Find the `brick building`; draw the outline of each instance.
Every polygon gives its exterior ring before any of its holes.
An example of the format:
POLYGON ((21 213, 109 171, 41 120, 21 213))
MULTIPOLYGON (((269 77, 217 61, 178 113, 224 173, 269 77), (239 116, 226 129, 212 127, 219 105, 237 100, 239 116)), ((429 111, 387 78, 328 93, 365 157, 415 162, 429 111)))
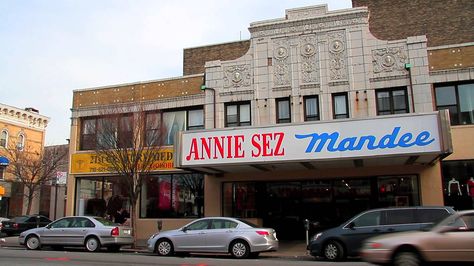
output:
MULTIPOLYGON (((16 180, 14 175, 8 171, 9 164, 8 155, 8 149, 25 149, 25 152, 35 152, 43 150, 45 139, 45 130, 50 118, 39 114, 39 112, 33 108, 28 108, 22 109, 10 106, 4 104, 0 104, 0 157, 4 160, 0 167, 0 184, 4 189, 5 192, 0 201, 0 217, 10 217, 24 214, 26 209, 23 196, 24 188, 22 184, 16 180)), ((32 212, 38 212, 38 197, 33 205, 32 212)))
MULTIPOLYGON (((276 228, 280 238, 304 238, 303 219, 318 220, 325 226, 332 226, 360 211, 373 207, 419 205, 444 205, 446 200, 448 172, 467 162, 463 179, 473 171, 469 161, 474 157, 472 131, 473 102, 472 69, 464 51, 471 49, 472 43, 432 45, 425 33, 416 31, 383 38, 372 32, 380 24, 372 16, 380 6, 371 3, 376 1, 354 1, 354 9, 328 11, 325 5, 286 10, 285 17, 250 24, 251 40, 184 49, 183 77, 78 90, 74 92, 71 134, 71 165, 68 186, 67 214, 91 214, 104 211, 89 206, 106 206, 115 195, 127 196, 112 174, 93 162, 94 143, 100 140, 100 134, 95 130, 103 117, 103 110, 112 106, 141 106, 150 117, 160 115, 167 135, 165 147, 172 156, 175 164, 163 161, 164 168, 154 170, 143 186, 139 207, 139 238, 146 239, 156 228, 156 220, 163 220, 163 229, 174 228, 200 216, 235 216, 276 228), (443 66, 447 50, 458 55, 455 68, 443 66)), ((461 181, 459 189, 467 189, 461 181)), ((158 130, 151 125, 148 130, 158 130)))

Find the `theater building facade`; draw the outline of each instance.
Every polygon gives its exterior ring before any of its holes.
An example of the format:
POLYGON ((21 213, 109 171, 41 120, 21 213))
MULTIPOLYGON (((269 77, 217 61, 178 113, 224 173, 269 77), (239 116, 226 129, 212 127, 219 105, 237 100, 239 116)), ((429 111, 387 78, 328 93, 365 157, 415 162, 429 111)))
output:
MULTIPOLYGON (((139 202, 139 238, 144 239, 156 230, 157 220, 163 221, 163 229, 175 228, 201 216, 228 216, 244 218, 265 226, 274 227, 281 239, 304 238, 303 220, 318 221, 323 228, 333 226, 361 211, 371 208, 393 206, 445 205, 442 161, 465 149, 453 138, 453 107, 448 111, 440 103, 444 97, 443 90, 435 92, 431 75, 426 36, 411 36, 404 39, 386 41, 375 38, 369 30, 369 10, 364 7, 328 12, 326 5, 285 10, 285 17, 250 24, 251 40, 212 46, 185 49, 184 77, 173 78, 74 91, 71 134, 71 166, 68 184, 67 214, 87 214, 104 213, 115 198, 127 198, 127 193, 94 158, 94 142, 101 141, 95 130, 100 124, 102 109, 115 105, 142 106, 150 117, 160 114, 167 135, 161 163, 146 179, 139 202), (208 53, 213 50, 225 51, 226 46, 230 53, 208 53)), ((461 134, 464 143, 472 146, 473 140, 461 134)), ((474 102, 474 93, 466 100, 474 102)), ((472 115, 472 107, 464 116, 472 115)), ((150 124, 146 130, 156 130, 150 124)), ((127 134, 127 129, 116 134, 127 134)))

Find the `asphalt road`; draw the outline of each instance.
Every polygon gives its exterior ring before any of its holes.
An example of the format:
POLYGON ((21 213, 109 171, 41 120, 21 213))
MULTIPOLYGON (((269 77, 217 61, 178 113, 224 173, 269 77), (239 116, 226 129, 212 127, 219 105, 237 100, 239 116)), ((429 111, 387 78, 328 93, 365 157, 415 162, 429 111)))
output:
POLYGON ((162 257, 149 253, 122 252, 116 253, 103 252, 93 253, 74 249, 63 251, 42 250, 36 251, 32 251, 17 247, 2 247, 0 250, 0 266, 20 265, 32 265, 36 266, 47 265, 68 265, 95 265, 99 266, 126 265, 148 265, 171 266, 219 266, 223 265, 228 266, 240 265, 253 266, 285 266, 289 265, 316 266, 320 265, 357 266, 366 266, 370 264, 358 261, 353 261, 332 263, 323 261, 294 259, 288 258, 270 258, 266 257, 257 259, 252 259, 240 260, 234 259, 229 256, 214 256, 210 255, 202 256, 195 255, 191 257, 162 257))

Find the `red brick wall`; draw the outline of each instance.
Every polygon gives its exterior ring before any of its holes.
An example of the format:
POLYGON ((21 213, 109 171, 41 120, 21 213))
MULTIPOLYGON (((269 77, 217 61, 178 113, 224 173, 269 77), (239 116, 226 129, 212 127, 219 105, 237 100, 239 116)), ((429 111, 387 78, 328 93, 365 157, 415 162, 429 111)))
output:
POLYGON ((183 75, 188 75, 199 74, 204 73, 204 66, 207 61, 222 60, 222 61, 233 60, 242 57, 248 50, 250 46, 250 41, 248 40, 236 42, 221 44, 205 46, 201 47, 191 48, 184 49, 183 68, 183 75))
POLYGON ((409 36, 423 35, 427 35, 429 47, 470 42, 474 42, 474 0, 352 0, 353 7, 367 6, 369 10, 369 25, 371 33, 379 39, 386 40, 392 40, 403 39, 409 36))

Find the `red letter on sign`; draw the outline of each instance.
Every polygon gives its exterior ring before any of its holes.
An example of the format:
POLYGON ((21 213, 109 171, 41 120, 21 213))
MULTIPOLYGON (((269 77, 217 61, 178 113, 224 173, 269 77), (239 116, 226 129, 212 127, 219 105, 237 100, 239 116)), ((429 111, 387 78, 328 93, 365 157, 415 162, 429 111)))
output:
POLYGON ((191 160, 198 160, 200 159, 198 153, 197 140, 194 138, 193 137, 191 144, 190 150, 187 156, 186 155, 186 160, 189 161, 190 161, 192 156, 193 156, 193 159, 191 160))
POLYGON ((260 134, 254 134, 251 141, 253 146, 256 148, 256 151, 252 150, 252 154, 251 152, 252 157, 259 157, 261 153, 261 147, 259 141, 260 143, 260 134))

